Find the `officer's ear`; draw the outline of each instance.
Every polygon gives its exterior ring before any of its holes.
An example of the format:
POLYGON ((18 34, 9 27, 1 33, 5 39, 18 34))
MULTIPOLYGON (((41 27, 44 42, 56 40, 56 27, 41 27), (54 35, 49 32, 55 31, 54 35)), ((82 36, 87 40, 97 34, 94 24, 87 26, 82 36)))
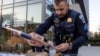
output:
POLYGON ((68 7, 69 7, 69 3, 67 2, 68 7))

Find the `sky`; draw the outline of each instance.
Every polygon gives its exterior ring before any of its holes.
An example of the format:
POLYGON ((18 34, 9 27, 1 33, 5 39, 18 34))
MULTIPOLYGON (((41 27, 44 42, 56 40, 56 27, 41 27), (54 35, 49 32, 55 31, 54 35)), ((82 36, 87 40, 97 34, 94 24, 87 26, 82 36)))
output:
POLYGON ((89 0, 89 31, 96 32, 98 32, 98 29, 100 25, 100 0, 89 0))

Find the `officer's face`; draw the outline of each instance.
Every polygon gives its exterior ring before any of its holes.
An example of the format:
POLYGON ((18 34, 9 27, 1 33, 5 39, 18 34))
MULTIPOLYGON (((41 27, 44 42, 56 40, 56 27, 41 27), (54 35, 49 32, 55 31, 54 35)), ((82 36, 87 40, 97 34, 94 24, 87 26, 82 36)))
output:
POLYGON ((62 1, 63 2, 61 2, 58 4, 54 4, 55 11, 56 13, 59 17, 59 18, 63 18, 66 14, 68 11, 69 6, 68 5, 67 3, 62 1))

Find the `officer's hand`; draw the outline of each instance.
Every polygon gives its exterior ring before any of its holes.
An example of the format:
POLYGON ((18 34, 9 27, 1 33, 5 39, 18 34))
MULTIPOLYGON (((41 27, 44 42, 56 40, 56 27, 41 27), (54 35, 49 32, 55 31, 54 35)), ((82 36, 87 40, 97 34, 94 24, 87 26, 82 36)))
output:
POLYGON ((60 45, 56 46, 57 53, 58 52, 62 52, 68 50, 69 46, 69 44, 67 43, 61 43, 60 45))
MULTIPOLYGON (((27 40, 27 43, 31 46, 41 47, 43 45, 40 43, 36 42, 32 40, 27 40)), ((37 34, 33 32, 29 34, 32 38, 36 38, 35 34, 37 34)), ((40 39, 42 39, 41 37, 40 39)))

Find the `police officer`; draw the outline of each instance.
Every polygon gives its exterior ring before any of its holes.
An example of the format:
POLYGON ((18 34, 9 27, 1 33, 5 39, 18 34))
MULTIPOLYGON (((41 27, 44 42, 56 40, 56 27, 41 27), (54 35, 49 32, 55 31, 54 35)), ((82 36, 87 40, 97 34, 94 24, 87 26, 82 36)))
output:
MULTIPOLYGON (((54 0, 54 5, 55 13, 51 13, 53 14, 47 18, 45 22, 40 25, 35 31, 37 33, 41 35, 42 35, 52 26, 54 26, 54 34, 55 32, 54 36, 55 36, 54 40, 57 52, 60 52, 64 54, 77 54, 79 47, 85 43, 88 39, 87 34, 88 31, 86 22, 83 16, 79 13, 73 10, 69 9, 69 5, 66 0, 54 0)), ((27 42, 32 46, 38 46, 39 48, 40 44, 41 43, 35 43, 37 42, 33 43, 35 42, 31 40, 27 42)), ((32 36, 32 33, 31 34, 32 36)))

